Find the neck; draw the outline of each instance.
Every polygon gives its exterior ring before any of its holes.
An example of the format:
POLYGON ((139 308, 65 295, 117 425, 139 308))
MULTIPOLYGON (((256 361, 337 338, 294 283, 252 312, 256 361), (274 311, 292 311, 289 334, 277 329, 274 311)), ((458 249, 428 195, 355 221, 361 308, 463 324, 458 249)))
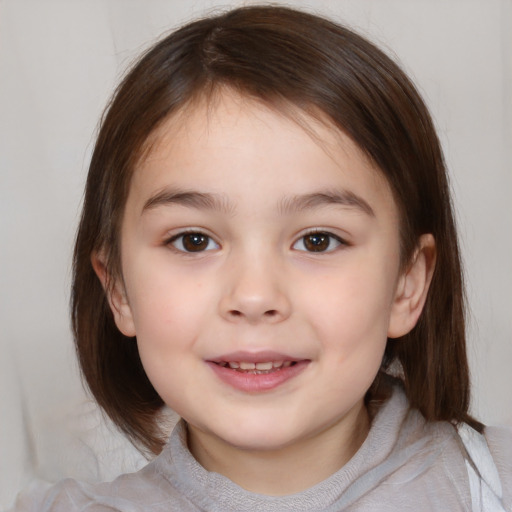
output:
POLYGON ((272 450, 247 450, 228 444, 214 435, 202 432, 189 425, 189 447, 193 455, 205 469, 222 474, 241 487, 249 491, 265 495, 278 496, 297 493, 316 485, 330 476, 347 463, 357 451, 365 439, 369 430, 369 416, 363 404, 356 410, 352 411, 351 417, 330 426, 306 439, 272 450))

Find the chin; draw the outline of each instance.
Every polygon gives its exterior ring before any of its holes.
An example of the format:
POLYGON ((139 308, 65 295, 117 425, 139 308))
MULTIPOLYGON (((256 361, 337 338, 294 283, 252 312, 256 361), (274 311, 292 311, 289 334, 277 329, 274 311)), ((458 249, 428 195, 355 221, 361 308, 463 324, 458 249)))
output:
POLYGON ((241 450, 248 451, 256 451, 269 452, 284 449, 288 446, 302 439, 304 435, 294 430, 284 428, 283 425, 274 424, 243 426, 231 431, 216 434, 230 445, 241 450))

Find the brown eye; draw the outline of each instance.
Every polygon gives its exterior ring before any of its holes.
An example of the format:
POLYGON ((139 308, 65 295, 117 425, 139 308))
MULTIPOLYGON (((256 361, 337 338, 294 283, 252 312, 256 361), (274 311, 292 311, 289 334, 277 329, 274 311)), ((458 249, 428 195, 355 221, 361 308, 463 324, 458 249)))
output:
POLYGON ((193 232, 189 233, 181 234, 174 237, 170 240, 170 244, 179 251, 192 253, 193 252, 201 252, 214 249, 218 249, 220 247, 208 236, 199 232, 193 232))
POLYGON ((317 234, 308 235, 304 237, 304 245, 308 251, 317 252, 326 251, 329 247, 330 241, 330 237, 323 233, 315 233, 317 234))
POLYGON ((183 246, 186 251, 193 252, 205 250, 208 245, 208 237, 201 234, 192 233, 194 234, 183 235, 183 246))
POLYGON ((323 232, 314 232, 301 237, 293 246, 294 249, 309 252, 329 252, 344 244, 342 240, 331 233, 323 232))

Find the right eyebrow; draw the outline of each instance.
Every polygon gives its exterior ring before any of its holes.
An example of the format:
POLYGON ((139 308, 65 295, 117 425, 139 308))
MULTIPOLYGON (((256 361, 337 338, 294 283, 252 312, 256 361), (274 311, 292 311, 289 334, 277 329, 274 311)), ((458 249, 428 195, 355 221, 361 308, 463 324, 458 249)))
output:
POLYGON ((167 188, 158 192, 149 198, 145 203, 142 209, 142 213, 160 206, 167 206, 175 204, 200 209, 217 211, 229 214, 233 214, 234 207, 225 196, 219 194, 207 193, 202 192, 172 189, 167 188))

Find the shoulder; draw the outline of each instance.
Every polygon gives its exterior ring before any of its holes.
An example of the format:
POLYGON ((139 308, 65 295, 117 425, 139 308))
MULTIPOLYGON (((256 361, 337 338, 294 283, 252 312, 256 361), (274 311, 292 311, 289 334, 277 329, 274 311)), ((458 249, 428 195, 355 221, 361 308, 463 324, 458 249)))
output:
POLYGON ((78 503, 76 499, 81 493, 80 488, 82 484, 72 479, 65 479, 54 485, 38 480, 32 481, 29 487, 19 494, 14 505, 6 512, 54 512, 67 511, 72 512, 77 510, 85 504, 81 499, 78 503))
POLYGON ((29 488, 20 493, 14 505, 8 512, 76 512, 89 509, 91 512, 124 511, 119 505, 118 500, 112 493, 105 493, 100 488, 106 484, 92 484, 71 479, 65 479, 53 485, 42 482, 33 482, 29 488))
POLYGON ((512 427, 486 427, 484 433, 485 438, 500 477, 502 487, 503 499, 504 505, 512 511, 512 427))
MULTIPOLYGON (((122 475, 112 482, 106 483, 88 483, 66 478, 53 486, 39 485, 20 494, 14 506, 7 512, 81 512, 85 510, 92 512, 143 512, 149 509, 155 512, 174 510, 181 505, 181 498, 172 487, 168 486, 163 487, 156 482, 148 482, 139 473, 122 475)), ((187 510, 185 507, 178 510, 187 510)))
POLYGON ((139 471, 121 475, 111 482, 90 483, 71 479, 65 479, 53 485, 41 482, 33 482, 30 487, 19 495, 15 504, 8 512, 81 512, 85 510, 92 512, 143 512, 149 509, 153 512, 161 512, 172 510, 189 511, 186 502, 174 485, 162 472, 161 464, 157 464, 158 458, 139 471))

